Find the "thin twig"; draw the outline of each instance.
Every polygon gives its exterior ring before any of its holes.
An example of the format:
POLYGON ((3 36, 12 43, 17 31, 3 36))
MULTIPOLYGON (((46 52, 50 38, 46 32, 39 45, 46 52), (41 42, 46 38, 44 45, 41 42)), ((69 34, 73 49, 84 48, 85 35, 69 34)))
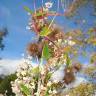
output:
MULTIPOLYGON (((57 15, 55 13, 55 15, 52 20, 49 26, 48 25, 48 30, 49 30, 55 19, 57 15)), ((58 1, 57 12, 59 11, 59 0, 58 1)))
POLYGON ((44 37, 47 39, 54 45, 59 49, 59 45, 58 47, 55 42, 53 42, 48 36, 44 37))

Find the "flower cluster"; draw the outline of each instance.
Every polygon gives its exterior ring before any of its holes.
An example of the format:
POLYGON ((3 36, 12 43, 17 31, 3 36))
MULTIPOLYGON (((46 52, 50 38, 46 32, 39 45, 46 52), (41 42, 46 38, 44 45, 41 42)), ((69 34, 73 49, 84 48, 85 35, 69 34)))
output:
POLYGON ((52 72, 54 69, 51 71, 50 68, 46 70, 46 66, 40 66, 42 67, 38 66, 32 67, 32 65, 27 63, 28 62, 25 62, 21 64, 20 65, 16 73, 17 77, 17 79, 13 82, 11 82, 13 91, 16 95, 17 96, 26 96, 24 95, 33 96, 38 96, 36 95, 40 94, 40 96, 46 96, 44 95, 54 96, 54 94, 57 94, 57 89, 61 87, 62 87, 62 85, 59 81, 57 82, 53 82, 51 81, 51 77, 53 72, 52 72))
MULTIPOLYGON (((13 82, 11 82, 13 91, 16 95, 17 96, 60 96, 60 94, 62 91, 67 89, 67 87, 74 88, 74 86, 80 85, 83 81, 86 82, 88 82, 84 79, 86 78, 76 77, 76 73, 80 71, 81 67, 82 66, 78 64, 72 65, 72 62, 70 58, 73 53, 71 53, 76 51, 72 49, 74 48, 75 49, 77 48, 75 46, 78 40, 77 41, 72 38, 75 38, 71 35, 75 32, 72 32, 72 34, 64 33, 54 24, 50 25, 50 22, 46 20, 48 16, 49 9, 52 7, 53 3, 49 2, 48 2, 43 6, 41 7, 34 12, 31 17, 31 21, 29 23, 29 27, 27 27, 27 29, 31 29, 32 31, 36 32, 39 37, 39 38, 38 42, 34 43, 30 43, 28 47, 29 55, 35 57, 33 58, 37 57, 39 61, 40 60, 41 60, 40 64, 36 64, 38 65, 34 67, 30 64, 32 63, 32 58, 28 57, 30 59, 24 59, 24 60, 23 64, 20 65, 16 73, 17 77, 17 79, 13 82), (46 61, 48 62, 44 65, 42 63, 42 59, 46 61)), ((76 6, 77 6, 79 1, 76 0, 76 6)), ((77 38, 78 37, 78 33, 74 36, 77 38)), ((72 96, 68 94, 67 94, 64 96, 72 96)), ((71 9, 72 10, 75 8, 71 9)), ((61 96, 63 96, 62 94, 61 96)))
POLYGON ((49 9, 52 7, 53 3, 49 2, 46 2, 44 7, 43 5, 41 8, 37 9, 35 13, 32 14, 31 19, 29 22, 28 27, 27 25, 26 29, 33 30, 36 32, 37 32, 41 31, 41 27, 46 26, 45 22, 48 16, 49 9))
POLYGON ((28 87, 31 92, 33 87, 34 89, 34 85, 31 80, 32 80, 32 78, 33 74, 31 74, 32 66, 30 64, 24 63, 18 67, 21 67, 19 68, 18 69, 16 73, 16 74, 18 78, 14 81, 16 82, 11 82, 12 84, 12 88, 14 93, 16 93, 16 96, 24 96, 24 95, 21 90, 21 86, 22 84, 27 87, 28 87))

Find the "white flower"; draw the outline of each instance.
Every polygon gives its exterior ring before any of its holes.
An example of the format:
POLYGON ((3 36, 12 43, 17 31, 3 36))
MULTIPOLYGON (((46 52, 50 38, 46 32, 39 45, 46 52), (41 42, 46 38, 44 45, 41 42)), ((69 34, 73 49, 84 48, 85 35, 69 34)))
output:
POLYGON ((70 95, 65 95, 68 96, 70 95))
POLYGON ((59 81, 58 80, 54 80, 54 83, 58 83, 59 81))
POLYGON ((22 65, 21 63, 21 68, 26 69, 28 68, 28 64, 27 63, 23 63, 22 65))
POLYGON ((62 39, 58 39, 58 43, 61 43, 62 41, 62 39))
POLYGON ((58 92, 55 90, 53 90, 53 94, 56 94, 58 92))
POLYGON ((52 84, 50 80, 47 84, 47 86, 52 86, 50 85, 52 84))
POLYGON ((28 58, 30 60, 32 60, 32 56, 28 55, 27 59, 28 58))
POLYGON ((18 67, 16 75, 20 76, 19 75, 18 73, 21 73, 22 71, 23 70, 18 67))
POLYGON ((25 76, 27 74, 26 71, 22 71, 21 74, 23 76, 25 76))
POLYGON ((27 77, 23 77, 24 82, 25 81, 28 81, 28 78, 27 77))
POLYGON ((72 38, 72 36, 68 36, 70 37, 67 39, 71 40, 72 38))
POLYGON ((20 83, 21 85, 22 81, 17 81, 19 85, 20 83))
POLYGON ((68 41, 69 40, 64 40, 65 45, 68 41))
POLYGON ((45 17, 43 18, 46 20, 49 18, 45 17))
POLYGON ((35 84, 32 86, 30 87, 33 89, 35 89, 35 84))
POLYGON ((37 91, 36 93, 34 93, 35 96, 39 96, 38 95, 37 91))
POLYGON ((30 26, 26 26, 26 29, 30 30, 30 26))
POLYGON ((18 79, 17 78, 14 82, 17 84, 18 83, 18 79))
POLYGON ((51 90, 48 91, 51 95, 52 91, 51 90))
POLYGON ((32 13, 28 12, 28 16, 32 15, 30 14, 32 13))
POLYGON ((14 87, 12 87, 12 89, 14 93, 19 93, 20 91, 18 87, 16 86, 14 87))
POLYGON ((41 90, 46 90, 46 86, 45 88, 42 84, 41 86, 41 90))
POLYGON ((44 7, 43 6, 43 11, 46 12, 50 11, 49 10, 46 6, 46 8, 44 7))
POLYGON ((20 77, 20 73, 16 73, 17 77, 20 77))
POLYGON ((48 2, 46 3, 45 4, 46 8, 51 8, 53 4, 54 3, 48 2))
POLYGON ((35 89, 35 83, 33 82, 31 83, 30 84, 32 89, 35 89))
POLYGON ((74 46, 76 43, 74 41, 70 40, 69 39, 68 43, 70 46, 74 46))
POLYGON ((50 42, 49 45, 52 45, 52 42, 50 42))

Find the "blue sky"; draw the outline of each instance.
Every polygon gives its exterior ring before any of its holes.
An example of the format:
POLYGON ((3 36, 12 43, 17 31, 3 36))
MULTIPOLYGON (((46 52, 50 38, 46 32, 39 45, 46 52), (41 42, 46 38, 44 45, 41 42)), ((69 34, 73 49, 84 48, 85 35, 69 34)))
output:
MULTIPOLYGON (((1 52, 0 50, 0 57, 7 58, 19 58, 23 57, 20 55, 25 52, 26 47, 28 43, 32 41, 32 37, 33 37, 36 35, 31 32, 27 30, 26 31, 26 27, 28 23, 29 16, 28 16, 26 11, 22 8, 25 6, 27 6, 33 10, 33 1, 35 0, 0 0, 0 28, 5 27, 7 27, 9 32, 9 35, 4 40, 5 46, 5 50, 1 52)), ((56 18, 56 22, 61 25, 61 26, 65 28, 64 29, 68 31, 68 30, 73 29, 80 28, 85 31, 86 30, 90 27, 94 26, 94 23, 96 26, 96 17, 91 15, 90 15, 93 10, 92 5, 90 5, 90 4, 85 7, 80 9, 80 12, 79 16, 76 16, 71 20, 64 17, 58 17, 56 18), (75 24, 75 21, 79 19, 86 20, 87 23, 83 24, 82 23, 78 24, 75 24)), ((41 5, 40 0, 36 0, 36 7, 39 7, 41 5)), ((56 2, 58 1, 54 0, 50 0, 54 2, 53 4, 55 5, 53 8, 54 11, 56 9, 56 2)), ((64 11, 60 8, 61 9, 60 12, 62 12, 64 11)), ((48 0, 44 0, 45 3, 48 0)))

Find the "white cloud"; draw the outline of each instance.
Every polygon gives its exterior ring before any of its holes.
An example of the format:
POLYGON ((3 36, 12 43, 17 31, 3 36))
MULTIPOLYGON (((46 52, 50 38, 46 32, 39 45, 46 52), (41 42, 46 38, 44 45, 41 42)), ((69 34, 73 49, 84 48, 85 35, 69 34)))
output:
POLYGON ((3 59, 1 60, 0 61, 0 76, 5 75, 7 75, 15 72, 18 66, 22 61, 21 59, 19 60, 7 59, 3 59))
MULTIPOLYGON (((24 61, 24 59, 16 59, 18 60, 14 59, 3 59, 1 60, 0 61, 0 76, 5 76, 10 74, 15 73, 19 65, 23 63, 24 61)), ((38 64, 36 63, 31 62, 32 66, 36 66, 38 64)))

